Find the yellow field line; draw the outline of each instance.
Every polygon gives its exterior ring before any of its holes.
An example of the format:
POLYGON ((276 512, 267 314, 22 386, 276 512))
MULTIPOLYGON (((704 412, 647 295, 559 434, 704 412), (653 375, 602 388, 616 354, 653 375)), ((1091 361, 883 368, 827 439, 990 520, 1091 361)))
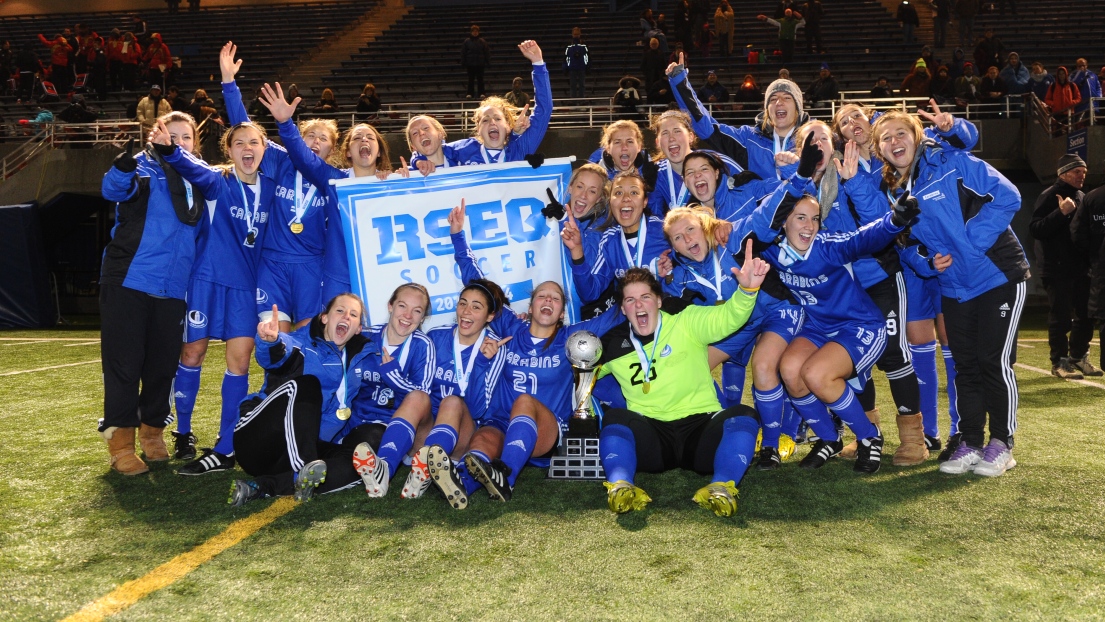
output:
POLYGON ((215 556, 238 543, 293 509, 297 505, 291 497, 280 497, 269 508, 250 516, 233 522, 224 531, 188 552, 182 554, 161 565, 142 577, 125 583, 101 598, 85 606, 77 612, 63 620, 63 622, 85 622, 98 621, 122 611, 146 596, 172 584, 215 556))

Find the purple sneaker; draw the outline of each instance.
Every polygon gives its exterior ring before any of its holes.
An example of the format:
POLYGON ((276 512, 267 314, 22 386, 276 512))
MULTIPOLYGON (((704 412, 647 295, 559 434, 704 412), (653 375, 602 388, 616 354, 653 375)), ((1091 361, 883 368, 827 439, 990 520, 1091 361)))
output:
POLYGON ((983 450, 975 447, 970 446, 965 442, 961 442, 955 451, 948 460, 940 465, 939 470, 941 473, 952 474, 961 474, 973 471, 983 458, 983 450))
POLYGON ((1002 475, 1008 470, 1016 466, 1016 462, 1011 453, 1011 449, 1002 441, 995 439, 991 439, 985 449, 981 462, 978 463, 974 470, 975 474, 990 477, 996 477, 1002 475))

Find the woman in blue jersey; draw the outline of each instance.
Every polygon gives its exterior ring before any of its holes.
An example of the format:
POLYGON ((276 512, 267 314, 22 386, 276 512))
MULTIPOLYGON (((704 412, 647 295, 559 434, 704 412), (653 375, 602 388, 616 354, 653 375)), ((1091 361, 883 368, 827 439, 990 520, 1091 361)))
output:
POLYGON ((446 130, 436 118, 428 115, 416 115, 409 120, 405 130, 408 146, 411 151, 411 165, 425 176, 433 172, 439 167, 447 167, 455 165, 456 161, 455 151, 453 147, 445 143, 447 136, 446 130))
MULTIPOLYGON (((744 368, 752 361, 755 406, 760 418, 763 436, 757 466, 761 470, 775 469, 794 451, 794 439, 781 435, 785 398, 779 375, 779 363, 784 351, 801 325, 802 308, 793 302, 776 276, 773 288, 766 279, 751 316, 738 332, 710 345, 708 352, 709 368, 722 364, 722 407, 739 405, 744 383, 744 368), (725 385, 738 382, 741 386, 735 390, 725 385), (740 368, 735 375, 729 368, 740 368)), ((740 254, 739 241, 734 235, 729 238, 735 247, 718 245, 718 230, 729 225, 714 217, 710 209, 693 204, 674 209, 665 217, 664 230, 677 255, 661 265, 662 282, 665 294, 683 298, 690 292, 696 293, 695 303, 704 306, 718 305, 736 294, 737 282, 732 275, 732 269, 741 267, 734 258, 740 254)))
POLYGON ((256 333, 257 361, 265 371, 265 381, 260 391, 241 403, 241 417, 233 432, 237 459, 243 470, 256 479, 233 481, 228 502, 238 507, 253 500, 272 496, 294 494, 297 500, 307 501, 314 492, 330 492, 355 486, 359 479, 350 459, 359 436, 350 423, 349 404, 360 388, 360 369, 370 353, 370 340, 359 333, 364 312, 362 300, 352 294, 344 294, 334 298, 310 324, 290 333, 279 331, 278 310, 275 304, 269 319, 258 324, 256 333))
POLYGON ((872 129, 880 157, 885 163, 882 183, 888 197, 915 196, 925 213, 910 229, 909 238, 919 243, 903 257, 924 276, 936 276, 940 286, 948 340, 957 365, 956 382, 961 441, 948 460, 940 465, 941 472, 955 474, 970 472, 986 476, 999 476, 1017 464, 1012 455, 1019 392, 1012 366, 1016 358, 1016 335, 1029 275, 1027 258, 1009 223, 1022 204, 1018 190, 991 166, 963 151, 945 149, 925 137, 918 120, 907 114, 894 111, 883 114, 872 129), (988 422, 990 441, 983 446, 988 422))
MULTIPOLYGON (((522 161, 537 150, 548 128, 552 110, 552 95, 547 66, 544 62, 541 49, 535 41, 527 40, 518 45, 519 51, 531 62, 535 105, 528 129, 522 134, 514 133, 516 117, 518 110, 501 97, 491 97, 483 100, 472 116, 474 127, 474 136, 447 144, 452 153, 447 150, 446 155, 450 157, 449 165, 460 166, 522 161)), ((421 153, 412 154, 412 165, 422 170, 418 162, 427 158, 421 153)))
MULTIPOLYGON (((678 110, 668 110, 654 118, 651 128, 656 134, 656 144, 662 156, 643 166, 643 176, 652 188, 649 195, 648 208, 651 214, 662 217, 670 210, 695 200, 686 181, 685 159, 691 155, 698 140, 692 129, 690 119, 686 113, 678 110)), ((727 175, 735 176, 743 170, 735 162, 720 154, 713 154, 717 161, 723 162, 727 175)))
POLYGON ((635 170, 639 172, 649 160, 648 152, 644 148, 644 139, 640 128, 635 122, 628 120, 618 120, 604 127, 599 149, 591 154, 589 161, 603 166, 610 180, 619 174, 635 170))
MULTIPOLYGON (((620 310, 611 309, 598 318, 567 326, 563 325, 565 298, 563 290, 557 282, 547 281, 533 289, 527 320, 523 321, 507 309, 495 316, 490 325, 503 340, 505 362, 492 407, 499 413, 510 413, 505 434, 488 425, 476 432, 489 435, 488 441, 503 450, 501 460, 489 460, 471 451, 464 456, 465 474, 453 469, 447 455, 436 455, 431 449, 429 466, 431 475, 447 496, 465 497, 464 503, 453 507, 464 507, 474 484, 465 481, 465 477, 472 477, 485 487, 493 499, 505 501, 510 500, 517 477, 528 462, 547 468, 549 458, 558 444, 573 410, 574 386, 572 369, 563 351, 568 337, 577 330, 588 330, 600 336, 620 321, 620 310)), ((483 276, 468 246, 463 230, 465 206, 463 202, 448 215, 455 257, 465 283, 471 283, 483 276)))
MULTIPOLYGON (((147 465, 134 454, 136 430, 146 461, 164 461, 170 459, 162 434, 171 417, 168 402, 179 355, 180 327, 187 309, 185 298, 205 204, 203 195, 165 163, 152 146, 133 156, 134 139, 129 140, 125 151, 117 156, 102 182, 102 197, 116 203, 112 238, 104 251, 100 279, 101 351, 104 385, 104 416, 98 430, 108 443, 112 468, 126 476, 147 472, 147 465)), ((173 112, 161 118, 173 143, 192 153, 195 147, 195 121, 185 113, 173 112)), ((189 455, 190 427, 176 434, 180 458, 194 458, 194 444, 189 455)))
POLYGON ((251 123, 241 123, 228 130, 223 136, 223 148, 232 163, 226 166, 210 167, 170 143, 165 125, 160 123, 150 137, 166 162, 210 199, 189 287, 184 341, 174 391, 187 397, 177 397, 177 407, 191 413, 199 384, 199 372, 211 338, 225 340, 227 370, 223 378, 220 435, 213 449, 206 449, 200 458, 184 465, 177 472, 182 475, 196 475, 234 468, 232 429, 238 418, 238 406, 248 392, 248 372, 257 317, 255 293, 262 248, 275 198, 276 180, 266 174, 262 166, 266 151, 266 136, 263 128, 251 123))
MULTIPOLYGON (((568 184, 567 207, 556 199, 549 190, 550 202, 542 212, 544 216, 557 219, 562 232, 573 220, 581 235, 585 257, 596 257, 603 232, 601 226, 607 219, 610 184, 605 171, 601 166, 588 162, 574 170, 568 184)), ((596 300, 581 305, 581 318, 594 317, 602 313, 607 307, 596 300)))

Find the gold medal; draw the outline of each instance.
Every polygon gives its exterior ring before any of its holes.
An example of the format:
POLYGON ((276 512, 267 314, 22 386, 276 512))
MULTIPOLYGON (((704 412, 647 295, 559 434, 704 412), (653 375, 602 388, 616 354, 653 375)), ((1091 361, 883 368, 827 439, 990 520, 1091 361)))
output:
POLYGON ((347 407, 337 409, 336 413, 337 419, 344 421, 350 419, 351 415, 351 409, 347 407))
POLYGON ((303 232, 304 228, 303 224, 299 222, 292 222, 289 227, 293 234, 299 234, 303 232))
POLYGON ((650 391, 650 382, 647 381, 643 383, 643 393, 647 395, 650 391))

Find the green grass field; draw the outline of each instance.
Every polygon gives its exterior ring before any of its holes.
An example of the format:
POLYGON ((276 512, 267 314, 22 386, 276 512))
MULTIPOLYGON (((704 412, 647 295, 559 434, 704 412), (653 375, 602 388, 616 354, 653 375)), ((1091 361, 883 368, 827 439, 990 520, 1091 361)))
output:
MULTIPOLYGON (((1105 460, 1100 445, 1105 383, 1099 378, 1086 387, 1018 367, 1021 398, 1016 456, 1020 465, 999 479, 939 474, 934 460, 908 470, 886 466, 875 476, 860 476, 839 460, 814 473, 801 472, 793 460, 774 473, 750 472, 742 485, 738 516, 720 520, 689 500, 706 479, 682 471, 638 478, 654 500, 647 511, 619 517, 608 512, 600 484, 546 481, 536 469, 524 472, 511 503, 493 503, 479 492, 466 512, 453 511, 436 495, 412 502, 397 499, 407 469, 401 470, 385 500, 368 500, 360 490, 325 496, 301 505, 162 590, 154 592, 114 617, 125 620, 242 620, 451 619, 470 620, 621 619, 1100 619, 1105 616, 1105 460)), ((0 335, 0 620, 61 619, 274 503, 266 499, 234 510, 225 504, 228 485, 241 471, 188 479, 173 474, 178 462, 154 466, 150 474, 129 479, 109 472, 105 445, 94 430, 103 398, 98 363, 11 375, 7 373, 99 359, 98 333, 91 331, 19 331, 0 335)), ((222 349, 212 346, 194 421, 202 444, 212 442, 216 430, 222 349)), ((1036 318, 1021 333, 1020 363, 1049 370, 1045 334, 1036 318)), ((881 375, 878 398, 884 412, 894 412, 881 375)), ((897 446, 896 430, 888 428, 887 453, 897 446)))

